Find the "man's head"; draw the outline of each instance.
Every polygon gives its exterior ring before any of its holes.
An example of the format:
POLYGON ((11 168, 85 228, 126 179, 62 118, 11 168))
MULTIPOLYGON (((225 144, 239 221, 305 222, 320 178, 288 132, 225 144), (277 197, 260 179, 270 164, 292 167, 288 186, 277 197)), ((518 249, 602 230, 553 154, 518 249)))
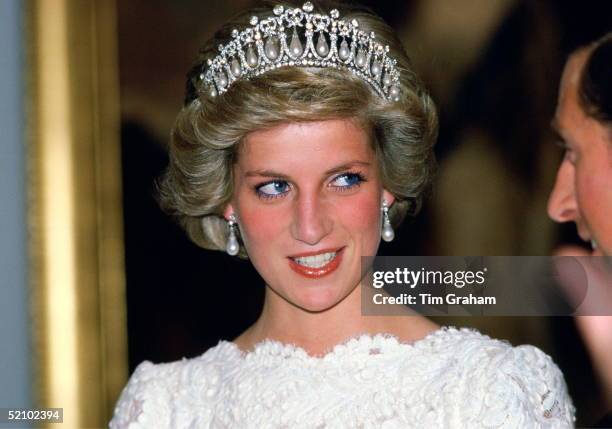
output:
POLYGON ((612 256, 612 122, 610 80, 612 73, 612 33, 591 45, 580 49, 571 55, 564 69, 553 126, 567 150, 558 171, 556 182, 548 203, 549 217, 558 222, 572 221, 576 223, 580 237, 597 245, 597 252, 612 256))

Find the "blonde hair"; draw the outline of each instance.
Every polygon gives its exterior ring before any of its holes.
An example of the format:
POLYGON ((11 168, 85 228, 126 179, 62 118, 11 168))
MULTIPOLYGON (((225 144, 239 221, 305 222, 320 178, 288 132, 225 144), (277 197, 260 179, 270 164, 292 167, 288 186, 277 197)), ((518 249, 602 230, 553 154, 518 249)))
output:
MULTIPOLYGON (((410 66, 410 62, 392 29, 376 15, 353 6, 343 6, 338 9, 345 19, 357 18, 361 29, 375 32, 377 41, 390 47, 389 56, 396 59, 400 74, 401 101, 391 103, 378 95, 370 85, 347 70, 328 68, 282 67, 248 80, 237 80, 223 95, 213 98, 205 91, 198 93, 194 82, 206 60, 216 55, 218 45, 228 41, 232 28, 246 28, 250 16, 271 16, 271 8, 249 10, 224 26, 202 49, 198 62, 188 77, 188 90, 185 104, 177 117, 171 134, 169 166, 159 183, 159 200, 163 209, 178 220, 192 241, 203 248, 225 250, 228 233, 227 223, 223 217, 224 209, 231 199, 233 188, 233 167, 240 143, 249 132, 269 128, 282 123, 347 118, 356 119, 371 136, 383 186, 397 198, 390 210, 391 221, 396 227, 408 212, 415 215, 420 206, 423 194, 431 182, 435 167, 433 145, 437 136, 437 116, 434 104, 410 66)), ((322 9, 315 4, 321 13, 328 13, 331 8, 322 9)))

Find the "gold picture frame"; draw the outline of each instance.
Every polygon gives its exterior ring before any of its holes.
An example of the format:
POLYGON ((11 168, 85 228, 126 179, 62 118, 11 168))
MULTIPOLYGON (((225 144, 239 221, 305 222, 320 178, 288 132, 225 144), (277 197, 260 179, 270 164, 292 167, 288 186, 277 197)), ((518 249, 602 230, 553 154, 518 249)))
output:
POLYGON ((123 228, 122 222, 116 6, 115 0, 28 0, 25 4, 24 23, 26 86, 26 131, 28 163, 29 241, 33 339, 34 403, 36 407, 63 407, 63 425, 51 424, 53 428, 107 427, 115 401, 127 378, 127 350, 123 228))

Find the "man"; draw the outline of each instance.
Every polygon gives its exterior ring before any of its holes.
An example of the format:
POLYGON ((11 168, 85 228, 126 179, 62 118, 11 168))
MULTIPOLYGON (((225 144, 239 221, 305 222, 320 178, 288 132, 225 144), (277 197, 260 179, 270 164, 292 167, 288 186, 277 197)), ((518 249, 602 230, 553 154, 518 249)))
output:
MULTIPOLYGON (((561 82, 557 108, 553 124, 566 150, 565 156, 558 170, 556 182, 548 203, 548 215, 557 222, 574 221, 581 239, 592 243, 592 251, 588 252, 578 247, 565 247, 558 250, 557 255, 592 256, 612 256, 612 32, 595 42, 573 53, 566 64, 561 82)), ((584 296, 580 290, 581 285, 561 273, 561 281, 570 298, 575 297, 580 303, 576 313, 576 322, 606 391, 608 406, 612 408, 612 272, 603 258, 583 258, 588 278, 588 287, 584 296)))

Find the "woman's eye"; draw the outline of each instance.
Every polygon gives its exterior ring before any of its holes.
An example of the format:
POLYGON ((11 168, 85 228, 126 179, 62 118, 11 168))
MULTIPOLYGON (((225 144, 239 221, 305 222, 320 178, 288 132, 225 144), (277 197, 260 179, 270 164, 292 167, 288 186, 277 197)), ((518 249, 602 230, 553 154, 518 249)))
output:
POLYGON ((346 189, 354 187, 352 186, 357 186, 364 181, 363 176, 357 173, 346 173, 336 177, 332 182, 332 186, 340 188, 344 188, 346 189))
POLYGON ((280 196, 288 192, 289 190, 289 184, 285 181, 272 181, 256 187, 256 191, 259 196, 266 198, 272 198, 280 196))

